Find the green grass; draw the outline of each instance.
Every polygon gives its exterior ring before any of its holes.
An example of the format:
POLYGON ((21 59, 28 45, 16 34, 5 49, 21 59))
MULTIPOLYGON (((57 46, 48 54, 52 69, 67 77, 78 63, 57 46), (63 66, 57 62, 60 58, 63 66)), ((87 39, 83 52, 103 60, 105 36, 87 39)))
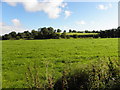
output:
MULTIPOLYGON (((66 33, 66 35, 97 35, 99 33, 66 33)), ((57 33, 60 34, 62 33, 57 33)))
POLYGON ((3 52, 2 59, 2 82, 3 88, 18 88, 27 87, 25 78, 26 78, 25 74, 28 70, 27 71, 27 67, 33 67, 35 63, 39 69, 39 74, 41 79, 41 83, 45 83, 46 68, 45 68, 47 65, 48 69, 48 73, 54 75, 55 80, 59 79, 62 75, 61 71, 62 71, 66 68, 68 64, 65 63, 71 62, 71 66, 74 66, 70 68, 73 68, 77 65, 85 65, 90 63, 93 61, 102 59, 107 57, 111 57, 113 59, 117 59, 118 53, 118 39, 116 38, 108 38, 104 39, 59 39, 39 40, 12 40, 2 41, 2 50, 3 48, 2 54, 3 52))

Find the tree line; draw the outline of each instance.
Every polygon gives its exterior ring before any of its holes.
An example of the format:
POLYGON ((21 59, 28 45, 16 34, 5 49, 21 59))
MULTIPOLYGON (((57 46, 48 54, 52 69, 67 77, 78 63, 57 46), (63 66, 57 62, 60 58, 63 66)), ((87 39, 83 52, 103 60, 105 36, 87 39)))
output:
POLYGON ((24 39, 28 40, 39 39, 56 39, 65 38, 69 39, 70 37, 75 38, 88 38, 86 37, 90 38, 88 37, 97 38, 119 38, 120 36, 120 27, 119 27, 116 29, 103 30, 97 31, 93 30, 93 31, 84 30, 86 31, 81 31, 71 30, 70 28, 69 32, 65 32, 67 31, 65 29, 62 33, 62 30, 58 29, 57 30, 51 27, 45 28, 47 27, 42 27, 44 28, 38 28, 38 30, 32 30, 31 32, 29 31, 25 31, 21 33, 19 33, 21 32, 17 33, 14 31, 13 31, 8 34, 6 34, 2 36, 0 36, 0 39, 5 40, 15 40, 24 39), (91 35, 93 34, 90 34, 86 35, 82 34, 84 35, 80 35, 74 34, 75 33, 98 33, 96 34, 91 35), (73 34, 72 35, 68 35, 65 33, 73 33, 73 34))

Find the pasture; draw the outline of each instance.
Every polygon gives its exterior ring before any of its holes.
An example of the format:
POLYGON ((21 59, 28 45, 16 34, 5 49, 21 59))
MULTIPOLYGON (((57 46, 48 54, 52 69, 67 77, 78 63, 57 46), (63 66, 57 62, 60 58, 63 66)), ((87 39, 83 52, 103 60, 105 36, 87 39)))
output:
MULTIPOLYGON (((98 35, 98 33, 66 33, 66 35, 98 35)), ((61 34, 63 33, 59 33, 57 34, 61 34)))
MULTIPOLYGON (((93 61, 95 61, 109 57, 113 59, 118 59, 118 38, 102 38, 94 39, 90 38, 84 39, 85 38, 81 39, 59 39, 39 40, 10 40, 2 41, 2 87, 5 88, 21 88, 28 87, 25 80, 26 76, 26 74, 25 73, 29 70, 26 68, 37 66, 38 68, 40 79, 40 83, 43 83, 44 85, 46 78, 46 73, 54 76, 56 82, 62 75, 62 71, 67 68, 73 68, 76 66, 83 66, 92 62, 93 61)), ((35 72, 33 68, 32 70, 33 74, 35 72)))
POLYGON ((66 33, 66 35, 98 35, 98 33, 66 33))

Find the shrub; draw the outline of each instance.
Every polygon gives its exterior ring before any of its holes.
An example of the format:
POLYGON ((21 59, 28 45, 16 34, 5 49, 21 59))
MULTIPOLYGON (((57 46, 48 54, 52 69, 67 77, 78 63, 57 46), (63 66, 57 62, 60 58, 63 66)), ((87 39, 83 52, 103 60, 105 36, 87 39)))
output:
MULTIPOLYGON (((113 61, 110 59, 102 61, 101 60, 96 62, 97 63, 93 62, 89 65, 84 66, 86 67, 82 67, 78 68, 78 67, 73 69, 71 73, 74 73, 70 75, 66 75, 65 78, 66 76, 67 86, 66 84, 67 88, 67 89, 74 90, 72 89, 79 90, 94 90, 98 89, 105 90, 114 90, 112 89, 118 90, 120 87, 120 72, 119 65, 117 61, 118 60, 113 60, 113 61)), ((55 85, 55 89, 59 90, 63 89, 62 84, 63 86, 62 82, 62 78, 58 80, 55 85)), ((65 86, 64 88, 66 88, 65 86)))
MULTIPOLYGON (((41 83, 41 80, 39 75, 38 68, 37 69, 36 65, 31 69, 32 68, 28 67, 28 72, 26 73, 26 77, 27 85, 31 88, 40 88, 47 89, 64 90, 83 90, 102 90, 119 90, 120 86, 120 67, 119 69, 120 64, 119 64, 118 60, 112 60, 109 58, 104 58, 104 60, 100 60, 91 62, 91 63, 79 66, 79 64, 75 65, 74 68, 71 69, 70 61, 68 64, 70 65, 65 64, 66 66, 62 72, 62 76, 56 82, 54 75, 50 74, 50 72, 48 72, 48 62, 45 62, 46 74, 44 78, 45 82, 43 83, 41 83)), ((53 71, 52 72, 53 74, 53 71)))
POLYGON ((73 38, 78 38, 78 36, 79 35, 75 34, 74 33, 73 38))
POLYGON ((65 36, 67 37, 65 38, 70 39, 70 36, 68 35, 65 36))
POLYGON ((65 32, 61 34, 61 38, 66 38, 66 33, 65 32))

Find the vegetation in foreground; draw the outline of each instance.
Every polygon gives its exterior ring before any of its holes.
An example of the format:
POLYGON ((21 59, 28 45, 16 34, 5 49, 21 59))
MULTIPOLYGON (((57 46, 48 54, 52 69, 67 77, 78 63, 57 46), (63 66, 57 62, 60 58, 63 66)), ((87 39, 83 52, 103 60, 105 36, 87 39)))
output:
POLYGON ((119 90, 120 86, 120 62, 119 64, 118 60, 112 60, 109 58, 103 58, 103 59, 96 61, 92 61, 94 62, 84 65, 86 66, 80 65, 82 66, 76 65, 78 66, 74 68, 70 71, 72 72, 68 72, 68 70, 63 71, 63 76, 56 82, 54 87, 55 89, 56 90, 65 90, 62 88, 66 88, 68 90, 74 90, 72 89, 79 90, 94 90, 98 89, 103 90, 119 90))
MULTIPOLYGON (((35 65, 32 67, 28 67, 28 71, 26 73, 26 78, 27 84, 29 87, 30 88, 39 88, 47 90, 47 89, 58 90, 74 90, 72 89, 79 90, 100 90, 119 90, 120 86, 120 64, 118 60, 112 60, 109 58, 103 58, 103 59, 96 61, 92 61, 91 63, 87 64, 78 64, 73 68, 72 69, 70 65, 67 65, 65 66, 63 72, 62 70, 62 74, 61 78, 56 81, 55 80, 54 73, 53 75, 54 69, 52 73, 51 74, 48 67, 46 67, 46 75, 45 79, 46 79, 44 84, 41 83, 41 81, 39 73, 40 72, 39 68, 35 65), (33 73, 34 72, 36 73, 33 73)), ((67 63, 70 64, 70 63, 71 62, 67 63)))
MULTIPOLYGON (((29 80, 29 75, 36 74, 36 75, 34 75, 39 77, 40 84, 38 85, 42 85, 39 87, 48 87, 47 84, 49 80, 49 84, 52 88, 58 81, 59 83, 59 79, 62 78, 64 73, 63 72, 64 70, 70 67, 72 71, 70 71, 72 76, 72 73, 77 73, 73 71, 77 70, 78 71, 76 66, 84 67, 85 66, 89 65, 91 62, 98 61, 101 59, 107 62, 107 59, 109 56, 110 60, 118 60, 118 39, 116 38, 107 38, 105 39, 59 39, 39 40, 12 40, 2 41, 3 45, 2 47, 3 51, 2 50, 3 55, 3 59, 2 63, 3 73, 2 80, 3 88, 28 88, 31 86, 27 83, 29 82, 26 77, 27 75, 29 80), (34 69, 35 67, 33 66, 36 66, 38 70, 35 70, 34 69), (36 71, 40 72, 38 74, 38 76, 36 71), (29 70, 31 73, 33 74, 29 74, 29 70), (55 84, 50 84, 50 83, 54 83, 55 84)), ((89 68, 88 66, 88 70, 88 71, 92 69, 91 67, 89 68)), ((34 84, 35 83, 32 83, 32 87, 35 87, 34 84)), ((82 70, 87 70, 87 69, 79 69, 82 70)), ((33 76, 32 75, 30 79, 32 79, 33 76)), ((99 68, 99 63, 98 66, 99 68)), ((106 70, 105 73, 107 70, 106 68, 106 70)))

